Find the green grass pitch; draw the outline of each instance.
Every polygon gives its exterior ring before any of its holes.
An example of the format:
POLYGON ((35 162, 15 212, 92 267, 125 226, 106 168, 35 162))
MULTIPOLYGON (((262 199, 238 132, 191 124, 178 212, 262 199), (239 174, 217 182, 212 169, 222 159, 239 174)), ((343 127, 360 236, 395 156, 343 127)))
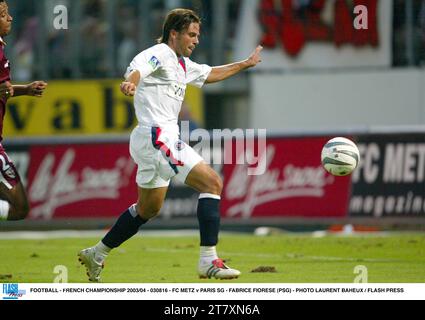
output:
MULTIPOLYGON (((357 276, 354 272, 355 266, 362 265, 367 268, 369 283, 416 283, 425 282, 425 234, 402 234, 386 236, 341 237, 333 236, 318 238, 301 235, 276 235, 265 237, 256 237, 252 235, 222 235, 222 237, 218 248, 220 255, 229 265, 242 271, 242 276, 238 279, 230 282, 253 283, 352 283, 357 276), (265 270, 274 272, 251 272, 258 267, 272 267, 265 270)), ((102 276, 103 283, 213 283, 220 280, 200 280, 197 276, 196 269, 198 258, 198 238, 189 236, 181 237, 158 237, 138 235, 109 254, 102 276)), ((68 270, 68 282, 73 283, 88 283, 84 267, 79 264, 77 258, 78 251, 96 243, 99 239, 90 238, 30 240, 0 240, 0 282, 39 283, 52 283, 57 275, 53 272, 56 265, 64 265, 68 270)))

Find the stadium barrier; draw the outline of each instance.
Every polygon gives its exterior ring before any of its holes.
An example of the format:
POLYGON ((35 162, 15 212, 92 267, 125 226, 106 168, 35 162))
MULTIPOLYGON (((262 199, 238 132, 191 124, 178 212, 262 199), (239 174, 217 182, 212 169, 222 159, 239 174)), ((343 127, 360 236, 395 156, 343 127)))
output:
MULTIPOLYGON (((304 226, 315 229, 335 224, 354 224, 371 225, 388 228, 423 228, 425 220, 425 143, 422 127, 404 130, 363 133, 359 132, 272 134, 268 135, 266 148, 258 157, 267 156, 265 172, 260 175, 247 175, 247 165, 226 164, 213 166, 222 174, 224 181, 221 208, 224 229, 241 230, 261 226, 296 228, 304 226), (320 162, 320 151, 326 141, 332 137, 342 135, 350 138, 357 142, 361 155, 360 165, 351 177, 333 177, 323 169, 320 162)), ((128 152, 128 135, 114 137, 70 138, 11 140, 4 146, 14 161, 26 185, 31 207, 29 218, 25 221, 2 223, 1 229, 100 228, 108 227, 124 209, 136 201, 137 193, 135 182, 136 168, 128 152)), ((160 216, 150 224, 150 228, 197 228, 196 210, 197 192, 173 180, 160 216)), ((235 139, 230 148, 235 149, 235 139)))

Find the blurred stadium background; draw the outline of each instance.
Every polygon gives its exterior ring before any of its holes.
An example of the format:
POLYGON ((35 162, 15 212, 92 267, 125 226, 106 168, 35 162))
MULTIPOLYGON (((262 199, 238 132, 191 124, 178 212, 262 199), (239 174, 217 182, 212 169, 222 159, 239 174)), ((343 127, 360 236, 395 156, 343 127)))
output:
MULTIPOLYGON (((131 100, 120 94, 118 85, 127 65, 136 54, 152 44, 159 35, 164 15, 170 8, 187 7, 199 12, 203 20, 201 42, 193 57, 193 61, 218 65, 245 58, 259 42, 264 46, 263 63, 257 68, 222 83, 188 91, 181 118, 190 121, 192 129, 199 127, 210 129, 265 128, 268 133, 267 155, 269 159, 266 174, 259 176, 247 176, 245 169, 235 165, 214 166, 222 174, 225 183, 222 205, 223 226, 224 230, 250 230, 260 226, 279 227, 291 230, 330 228, 337 230, 348 223, 356 230, 405 229, 423 230, 425 223, 425 52, 425 0, 221 0, 215 1, 173 0, 9 0, 10 11, 14 18, 12 34, 7 38, 6 52, 11 62, 14 82, 44 79, 50 83, 45 96, 38 100, 22 98, 10 100, 5 120, 4 144, 25 180, 32 209, 27 221, 0 223, 0 230, 100 229, 108 227, 122 211, 136 200, 135 169, 128 152, 128 135, 136 123, 131 100), (329 138, 342 135, 351 138, 358 143, 362 156, 361 165, 351 178, 335 178, 325 173, 320 164, 320 149, 329 138), (367 29, 354 29, 355 5, 365 5, 368 10, 367 29), (68 29, 55 29, 54 20, 60 15, 54 11, 60 5, 67 7, 68 29)), ((145 228, 193 229, 197 227, 196 212, 197 193, 173 182, 161 216, 145 228)))

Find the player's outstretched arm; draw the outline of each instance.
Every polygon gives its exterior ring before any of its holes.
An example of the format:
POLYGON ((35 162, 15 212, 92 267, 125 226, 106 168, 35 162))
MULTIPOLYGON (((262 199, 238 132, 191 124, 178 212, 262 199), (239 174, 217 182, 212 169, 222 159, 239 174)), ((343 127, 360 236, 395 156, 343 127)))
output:
POLYGON ((213 67, 205 83, 212 83, 221 81, 226 79, 242 71, 255 66, 261 61, 261 56, 260 54, 263 48, 262 46, 257 46, 253 53, 245 60, 238 62, 233 63, 226 65, 213 67))
POLYGON ((13 96, 15 97, 24 95, 38 97, 42 97, 43 94, 48 84, 46 82, 42 81, 35 81, 31 83, 26 85, 13 85, 13 96))
POLYGON ((141 76, 139 71, 137 70, 133 70, 126 76, 126 80, 121 83, 120 88, 121 91, 124 95, 129 96, 134 96, 138 84, 139 84, 141 76))

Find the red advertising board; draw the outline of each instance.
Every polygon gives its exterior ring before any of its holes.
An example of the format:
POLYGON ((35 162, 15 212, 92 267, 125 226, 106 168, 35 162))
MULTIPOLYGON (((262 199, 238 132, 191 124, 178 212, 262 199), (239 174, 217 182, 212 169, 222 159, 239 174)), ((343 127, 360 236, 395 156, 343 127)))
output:
POLYGON ((28 170, 28 195, 31 207, 30 218, 35 219, 112 217, 117 216, 126 208, 137 200, 137 190, 135 181, 136 167, 129 154, 127 142, 118 144, 98 144, 39 146, 30 147, 30 155, 31 161, 28 170))
MULTIPOLYGON (((249 166, 236 164, 241 157, 241 151, 232 144, 232 164, 223 164, 224 185, 221 208, 222 216, 230 218, 271 217, 347 217, 351 183, 350 177, 335 177, 327 173, 322 167, 320 161, 320 150, 329 137, 308 137, 304 138, 286 137, 284 138, 268 138, 265 152, 252 152, 250 160, 255 155, 265 163, 263 173, 259 175, 247 175, 249 166)), ((87 218, 99 218, 116 217, 126 208, 137 200, 137 190, 135 179, 137 168, 129 154, 128 143, 106 143, 102 144, 81 144, 33 146, 28 149, 30 158, 27 174, 27 190, 31 206, 30 219, 87 218)), ((175 188, 177 199, 192 198, 193 194, 184 191, 189 187, 175 188)), ((173 195, 170 191, 169 200, 173 200, 173 195)))
MULTIPOLYGON (((259 162, 266 161, 265 172, 260 175, 247 175, 248 166, 244 165, 225 164, 223 168, 224 180, 221 209, 223 217, 231 218, 236 217, 248 218, 275 217, 347 217, 351 181, 349 177, 335 177, 327 173, 321 165, 320 154, 323 146, 329 138, 324 137, 316 138, 267 138, 266 150, 259 150, 257 154, 259 162)), ((240 155, 236 154, 236 158, 240 158, 240 155)), ((237 153, 233 145, 233 151, 237 153)))

